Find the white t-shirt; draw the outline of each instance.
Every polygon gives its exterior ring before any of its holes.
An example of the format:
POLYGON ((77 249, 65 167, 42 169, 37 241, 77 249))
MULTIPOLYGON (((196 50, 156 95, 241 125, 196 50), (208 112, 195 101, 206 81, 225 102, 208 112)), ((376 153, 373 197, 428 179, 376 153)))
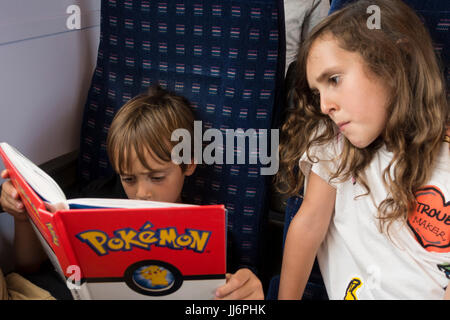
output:
POLYGON ((383 184, 382 173, 392 158, 392 154, 384 147, 379 150, 365 172, 372 195, 357 197, 367 191, 352 179, 342 182, 329 181, 330 174, 338 167, 336 159, 341 153, 343 139, 339 139, 322 147, 313 147, 310 151, 310 156, 316 156, 320 161, 315 163, 308 160, 305 153, 300 160, 300 168, 307 178, 311 169, 331 185, 337 189, 335 209, 327 235, 318 252, 318 261, 327 291, 329 299, 442 299, 450 280, 450 153, 448 143, 443 143, 436 167, 428 184, 415 195, 418 203, 415 211, 411 213, 407 223, 395 221, 389 229, 389 235, 380 232, 377 207, 388 196, 383 184))

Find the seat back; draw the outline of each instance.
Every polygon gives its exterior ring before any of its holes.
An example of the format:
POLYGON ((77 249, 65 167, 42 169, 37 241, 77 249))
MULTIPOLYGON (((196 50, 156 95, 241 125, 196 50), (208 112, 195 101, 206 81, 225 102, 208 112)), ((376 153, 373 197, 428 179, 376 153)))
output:
POLYGON ((284 71, 283 57, 284 53, 280 47, 279 18, 282 11, 278 7, 280 0, 235 0, 231 1, 203 0, 183 1, 103 0, 101 10, 101 36, 97 62, 84 112, 81 136, 79 175, 82 184, 111 174, 112 170, 108 160, 105 141, 110 124, 116 112, 125 102, 151 85, 158 83, 164 88, 182 95, 191 101, 196 119, 202 121, 202 133, 211 128, 221 130, 224 146, 215 151, 223 152, 223 164, 199 165, 194 175, 186 180, 183 197, 188 203, 203 204, 224 204, 228 211, 229 243, 228 251, 231 255, 230 270, 245 265, 256 269, 260 251, 261 226, 267 210, 266 196, 268 176, 261 175, 262 162, 251 164, 249 159, 260 154, 249 155, 249 142, 243 147, 237 145, 237 139, 233 139, 234 146, 225 144, 226 129, 270 129, 272 125, 277 82, 284 71), (225 157, 230 151, 233 155, 246 154, 245 164, 225 163, 225 157))

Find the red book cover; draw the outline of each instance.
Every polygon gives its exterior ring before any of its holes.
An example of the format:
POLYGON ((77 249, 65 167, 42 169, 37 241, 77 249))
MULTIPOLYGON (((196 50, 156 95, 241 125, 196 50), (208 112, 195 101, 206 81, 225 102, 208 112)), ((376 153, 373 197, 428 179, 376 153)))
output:
POLYGON ((1 146, 0 154, 14 184, 21 196, 31 221, 49 256, 68 284, 74 297, 80 299, 212 299, 216 288, 225 283, 226 263, 226 212, 223 205, 158 207, 152 208, 95 208, 60 210, 53 213, 48 211, 43 200, 23 177, 1 146))

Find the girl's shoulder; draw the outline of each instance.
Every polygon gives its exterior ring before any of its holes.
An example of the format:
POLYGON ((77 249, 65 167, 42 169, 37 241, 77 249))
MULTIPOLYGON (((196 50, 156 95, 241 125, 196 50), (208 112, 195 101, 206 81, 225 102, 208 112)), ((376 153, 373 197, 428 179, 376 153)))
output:
POLYGON ((344 142, 342 134, 338 134, 331 139, 327 141, 321 142, 315 142, 310 145, 308 149, 304 153, 302 158, 304 159, 308 157, 315 160, 312 162, 323 161, 335 161, 342 152, 344 142))
POLYGON ((324 180, 331 184, 333 186, 337 186, 329 180, 336 173, 340 163, 340 155, 342 154, 343 144, 344 143, 342 135, 337 135, 331 140, 319 143, 314 143, 301 155, 299 162, 299 167, 303 174, 307 177, 312 170, 324 180))
POLYGON ((440 147, 440 150, 436 160, 437 169, 439 170, 443 170, 443 172, 448 173, 449 173, 450 161, 450 136, 446 136, 440 147))

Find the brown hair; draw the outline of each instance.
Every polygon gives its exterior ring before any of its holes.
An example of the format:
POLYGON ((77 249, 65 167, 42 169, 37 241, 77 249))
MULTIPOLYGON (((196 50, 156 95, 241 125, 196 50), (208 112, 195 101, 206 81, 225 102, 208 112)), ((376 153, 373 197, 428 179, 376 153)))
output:
POLYGON ((299 194, 305 180, 298 166, 298 162, 302 154, 309 150, 311 146, 324 144, 336 137, 336 127, 329 117, 320 112, 320 105, 308 86, 306 75, 306 62, 312 43, 324 35, 330 35, 336 39, 340 47, 351 52, 358 52, 362 57, 369 71, 386 82, 392 93, 388 108, 388 117, 385 128, 380 137, 367 147, 360 149, 355 147, 345 138, 343 152, 339 157, 339 166, 337 171, 331 178, 347 179, 353 177, 370 191, 366 183, 363 172, 371 161, 375 153, 384 143, 393 154, 393 158, 382 174, 389 196, 378 207, 381 224, 398 219, 406 219, 410 208, 415 204, 414 193, 430 178, 448 122, 449 115, 443 78, 432 45, 432 41, 423 24, 413 10, 399 0, 359 0, 330 15, 315 27, 300 48, 297 60, 297 75, 294 95, 296 102, 295 108, 289 111, 286 120, 281 129, 280 140, 280 169, 275 179, 279 191, 291 195, 299 194), (372 5, 378 5, 381 13, 381 29, 369 29, 367 25, 368 15, 365 10, 372 5), (393 176, 389 174, 392 166, 393 176))
MULTIPOLYGON (((157 160, 166 162, 171 160, 171 153, 173 146, 178 142, 171 142, 171 136, 173 131, 180 128, 188 130, 191 135, 191 144, 193 141, 194 116, 191 110, 189 101, 185 98, 165 90, 158 86, 154 86, 149 88, 147 92, 139 95, 130 100, 118 111, 113 120, 108 133, 107 141, 108 155, 111 163, 115 171, 119 173, 131 172, 131 152, 135 151, 139 160, 147 169, 151 169, 145 161, 145 155, 147 152, 157 160)), ((180 164, 182 170, 186 170, 186 164, 180 164)))

